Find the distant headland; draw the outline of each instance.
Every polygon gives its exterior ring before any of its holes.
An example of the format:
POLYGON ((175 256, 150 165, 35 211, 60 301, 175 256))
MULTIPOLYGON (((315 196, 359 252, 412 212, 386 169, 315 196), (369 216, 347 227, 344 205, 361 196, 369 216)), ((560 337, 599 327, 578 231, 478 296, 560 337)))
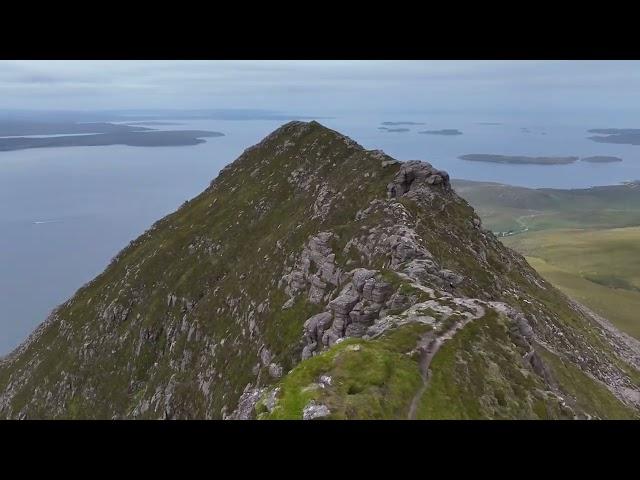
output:
POLYGON ((469 161, 509 164, 527 164, 548 165, 569 164, 576 161, 580 158, 575 156, 557 157, 541 157, 519 156, 488 154, 469 154, 458 157, 461 159, 469 161))

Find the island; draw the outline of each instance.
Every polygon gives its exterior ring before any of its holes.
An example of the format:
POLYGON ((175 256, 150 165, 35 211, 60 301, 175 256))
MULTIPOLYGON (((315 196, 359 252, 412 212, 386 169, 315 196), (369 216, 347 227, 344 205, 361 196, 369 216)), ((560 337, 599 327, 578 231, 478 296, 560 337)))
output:
POLYGON ((407 132, 411 130, 407 128, 395 128, 379 127, 379 130, 381 130, 389 132, 407 132))
POLYGON ((0 120, 0 137, 39 135, 60 135, 83 134, 115 133, 145 131, 150 131, 151 129, 132 124, 119 124, 104 122, 77 122, 55 121, 37 121, 18 119, 11 119, 9 120, 0 120))
POLYGON ((476 122, 476 124, 481 125, 489 126, 493 126, 502 125, 502 123, 498 122, 476 122))
POLYGON ((525 164, 548 165, 553 165, 568 164, 576 162, 579 158, 575 156, 559 157, 540 157, 518 156, 505 155, 487 154, 469 154, 458 157, 458 158, 469 161, 509 164, 525 164))
POLYGON ((439 130, 426 130, 417 132, 420 134, 439 135, 451 136, 462 135, 462 132, 456 129, 443 129, 439 130))
POLYGON ((588 137, 590 140, 602 143, 623 144, 636 145, 640 145, 640 129, 627 129, 606 128, 602 129, 592 129, 587 131, 590 133, 594 133, 599 135, 588 137))
POLYGON ((582 161, 592 163, 608 163, 619 162, 623 161, 623 159, 618 157, 612 156, 591 156, 589 157, 584 157, 580 160, 582 161))
POLYGON ((134 125, 132 126, 140 125, 161 126, 169 126, 182 125, 183 123, 174 122, 160 121, 138 121, 134 122, 126 122, 126 125, 134 125))
POLYGON ((142 131, 127 131, 107 133, 45 137, 22 137, 0 138, 0 151, 9 151, 36 148, 87 146, 96 146, 119 145, 147 147, 196 145, 205 142, 204 138, 225 136, 219 132, 192 130, 164 131, 154 131, 144 130, 142 131))
POLYGON ((588 130, 588 133, 593 133, 605 135, 624 134, 640 134, 640 129, 629 129, 607 128, 603 128, 601 129, 592 129, 588 130))
POLYGON ((423 125, 425 124, 421 122, 403 121, 395 121, 397 122, 390 121, 386 121, 381 123, 383 125, 391 126, 412 125, 423 125))

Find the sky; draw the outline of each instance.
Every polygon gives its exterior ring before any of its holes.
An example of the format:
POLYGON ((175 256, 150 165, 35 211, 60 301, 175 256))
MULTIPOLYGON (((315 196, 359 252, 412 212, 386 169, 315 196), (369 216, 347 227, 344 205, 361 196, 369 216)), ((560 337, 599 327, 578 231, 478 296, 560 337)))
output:
POLYGON ((54 61, 0 61, 0 109, 37 109, 52 110, 245 108, 274 110, 303 115, 339 114, 346 112, 421 112, 429 111, 564 112, 640 112, 640 61, 634 61, 329 61, 54 61))

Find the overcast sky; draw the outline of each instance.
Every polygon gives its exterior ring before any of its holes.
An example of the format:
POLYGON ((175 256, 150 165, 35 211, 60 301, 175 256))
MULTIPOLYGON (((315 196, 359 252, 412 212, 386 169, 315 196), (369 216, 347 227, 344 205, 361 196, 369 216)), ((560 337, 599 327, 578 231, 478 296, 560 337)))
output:
POLYGON ((0 61, 0 109, 61 109, 66 110, 160 108, 245 108, 277 110, 290 113, 319 115, 346 112, 403 112, 480 110, 489 111, 640 111, 640 62, 632 61, 136 61, 125 61, 0 61))

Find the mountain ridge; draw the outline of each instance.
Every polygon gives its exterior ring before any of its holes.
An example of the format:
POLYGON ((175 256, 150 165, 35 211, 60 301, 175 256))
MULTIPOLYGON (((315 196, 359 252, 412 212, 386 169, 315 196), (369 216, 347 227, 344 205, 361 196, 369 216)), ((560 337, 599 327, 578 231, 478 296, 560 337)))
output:
POLYGON ((535 273, 521 256, 501 245, 483 226, 471 207, 452 190, 448 174, 423 161, 399 162, 378 150, 368 151, 349 138, 317 123, 295 121, 285 124, 226 166, 203 192, 166 217, 122 250, 105 270, 54 311, 22 345, 0 363, 0 416, 11 418, 633 418, 638 416, 638 351, 576 307, 535 273))

